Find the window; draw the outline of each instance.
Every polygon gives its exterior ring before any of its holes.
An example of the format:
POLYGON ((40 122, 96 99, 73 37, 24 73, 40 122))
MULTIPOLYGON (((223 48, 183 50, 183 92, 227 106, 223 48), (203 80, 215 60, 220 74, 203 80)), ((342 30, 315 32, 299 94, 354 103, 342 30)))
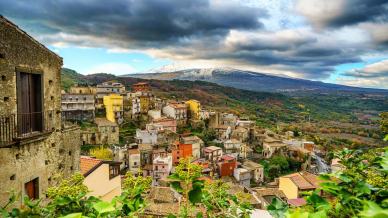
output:
POLYGON ((42 102, 43 96, 42 75, 40 74, 17 72, 17 100, 18 122, 18 130, 20 134, 31 133, 29 132, 39 131, 43 131, 43 104, 42 102))
POLYGON ((110 172, 109 173, 109 179, 115 178, 115 177, 119 175, 119 167, 121 166, 117 165, 110 165, 109 168, 110 172))
POLYGON ((35 178, 35 179, 30 181, 30 182, 25 183, 25 192, 27 196, 31 199, 38 199, 39 197, 39 178, 35 178))

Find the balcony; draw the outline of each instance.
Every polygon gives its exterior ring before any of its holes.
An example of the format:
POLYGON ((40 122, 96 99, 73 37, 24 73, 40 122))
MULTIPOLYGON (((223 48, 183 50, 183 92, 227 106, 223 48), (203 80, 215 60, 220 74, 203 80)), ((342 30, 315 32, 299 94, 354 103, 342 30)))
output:
POLYGON ((40 112, 24 113, 12 114, 8 115, 0 116, 0 147, 5 147, 10 145, 15 144, 25 139, 37 136, 40 136, 53 131, 55 127, 53 117, 55 112, 51 111, 40 112))

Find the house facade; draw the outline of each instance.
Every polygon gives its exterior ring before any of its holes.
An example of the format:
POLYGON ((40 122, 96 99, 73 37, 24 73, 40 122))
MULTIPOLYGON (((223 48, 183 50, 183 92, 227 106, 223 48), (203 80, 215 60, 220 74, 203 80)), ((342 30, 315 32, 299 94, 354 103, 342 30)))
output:
POLYGON ((174 119, 173 118, 161 117, 161 118, 153 120, 154 125, 155 124, 159 124, 163 126, 163 129, 172 131, 172 132, 176 133, 177 129, 177 121, 174 119))
POLYGON ((204 142, 197 136, 189 136, 187 137, 182 137, 182 142, 185 144, 192 144, 192 155, 194 159, 197 159, 201 157, 201 151, 204 145, 204 142))
POLYGON ((0 206, 9 200, 9 190, 15 190, 18 199, 13 206, 18 207, 23 203, 23 198, 27 196, 32 199, 45 198, 47 188, 59 182, 54 175, 61 172, 66 178, 79 170, 79 154, 80 144, 79 140, 80 132, 79 128, 72 125, 62 125, 61 112, 61 76, 62 58, 45 47, 4 17, 0 16, 0 87, 0 127, 1 131, 0 138, 0 206))
POLYGON ((172 150, 172 156, 173 164, 175 165, 179 164, 179 161, 183 158, 187 158, 192 157, 192 146, 191 144, 187 144, 177 143, 173 149, 172 150))
POLYGON ((318 178, 319 177, 315 175, 305 171, 301 171, 303 172, 299 172, 279 177, 279 190, 283 191, 287 198, 288 199, 297 199, 302 197, 301 193, 305 191, 310 191, 314 190, 319 187, 320 180, 319 182, 318 178))
POLYGON ((178 103, 170 103, 162 109, 163 114, 166 115, 166 116, 174 119, 177 120, 178 125, 181 125, 186 124, 187 120, 187 108, 186 104, 178 103))
POLYGON ((243 168, 235 168, 233 172, 233 175, 236 180, 240 186, 250 187, 251 174, 247 169, 243 168))
POLYGON ((121 95, 125 94, 125 87, 123 84, 116 82, 105 82, 101 84, 99 84, 97 85, 96 90, 96 107, 101 108, 103 107, 103 100, 104 96, 107 96, 111 94, 117 94, 121 95))
POLYGON ((159 179, 166 178, 168 177, 171 171, 172 167, 172 155, 170 154, 166 154, 168 155, 159 155, 153 159, 153 180, 154 185, 157 185, 159 180, 159 179))
POLYGON ((96 95, 96 87, 88 86, 80 86, 76 85, 71 87, 70 86, 69 93, 72 94, 83 94, 96 95))
POLYGON ((81 156, 80 161, 80 168, 81 172, 85 178, 83 184, 87 186, 90 191, 87 196, 91 196, 100 197, 104 201, 110 201, 116 196, 121 195, 121 187, 120 166, 120 162, 110 161, 101 160, 86 156, 81 156))
POLYGON ((95 96, 91 94, 72 94, 64 93, 66 94, 62 94, 61 105, 62 115, 66 120, 87 121, 93 121, 95 117, 95 96))
POLYGON ((138 148, 134 148, 132 149, 128 149, 128 156, 129 170, 133 175, 137 175, 140 171, 141 162, 140 157, 140 152, 138 148))
POLYGON ((220 157, 220 160, 218 164, 219 168, 219 173, 220 177, 227 176, 233 176, 234 170, 237 166, 237 162, 236 158, 230 155, 224 155, 220 157))
POLYGON ((123 97, 117 94, 109 94, 111 95, 104 96, 103 99, 103 103, 105 108, 106 116, 107 119, 112 122, 119 123, 119 124, 122 122, 124 113, 123 104, 123 97))
POLYGON ((203 148, 203 154, 206 160, 208 160, 214 163, 218 161, 221 157, 223 154, 222 148, 214 146, 211 146, 203 148))
POLYGON ((199 120, 200 118, 201 105, 199 101, 192 99, 185 102, 187 106, 188 110, 188 118, 195 120, 199 120))

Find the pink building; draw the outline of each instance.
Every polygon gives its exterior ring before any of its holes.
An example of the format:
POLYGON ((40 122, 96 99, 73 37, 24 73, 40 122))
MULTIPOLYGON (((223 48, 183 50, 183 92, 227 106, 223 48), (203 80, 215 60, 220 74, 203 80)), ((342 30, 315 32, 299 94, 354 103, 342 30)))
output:
POLYGON ((170 174, 172 167, 172 158, 171 154, 169 154, 165 156, 157 156, 153 161, 153 181, 154 185, 158 185, 158 183, 159 179, 166 178, 170 174))

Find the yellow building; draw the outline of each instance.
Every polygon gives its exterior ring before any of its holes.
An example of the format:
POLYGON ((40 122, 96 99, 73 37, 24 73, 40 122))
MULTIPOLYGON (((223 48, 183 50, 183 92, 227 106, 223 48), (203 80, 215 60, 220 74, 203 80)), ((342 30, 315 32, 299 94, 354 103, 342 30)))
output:
POLYGON ((319 181, 317 176, 308 172, 304 171, 303 172, 299 172, 288 175, 283 176, 279 178, 279 190, 283 191, 287 198, 288 199, 296 199, 301 197, 300 194, 301 192, 315 190, 319 185, 320 181, 319 181))
POLYGON ((188 107, 189 116, 191 119, 198 120, 200 118, 200 114, 201 106, 199 101, 191 99, 185 102, 188 107))
POLYGON ((106 117, 109 121, 114 122, 116 122, 122 119, 123 115, 123 97, 117 94, 111 94, 107 96, 105 96, 103 97, 103 101, 106 113, 106 117))

